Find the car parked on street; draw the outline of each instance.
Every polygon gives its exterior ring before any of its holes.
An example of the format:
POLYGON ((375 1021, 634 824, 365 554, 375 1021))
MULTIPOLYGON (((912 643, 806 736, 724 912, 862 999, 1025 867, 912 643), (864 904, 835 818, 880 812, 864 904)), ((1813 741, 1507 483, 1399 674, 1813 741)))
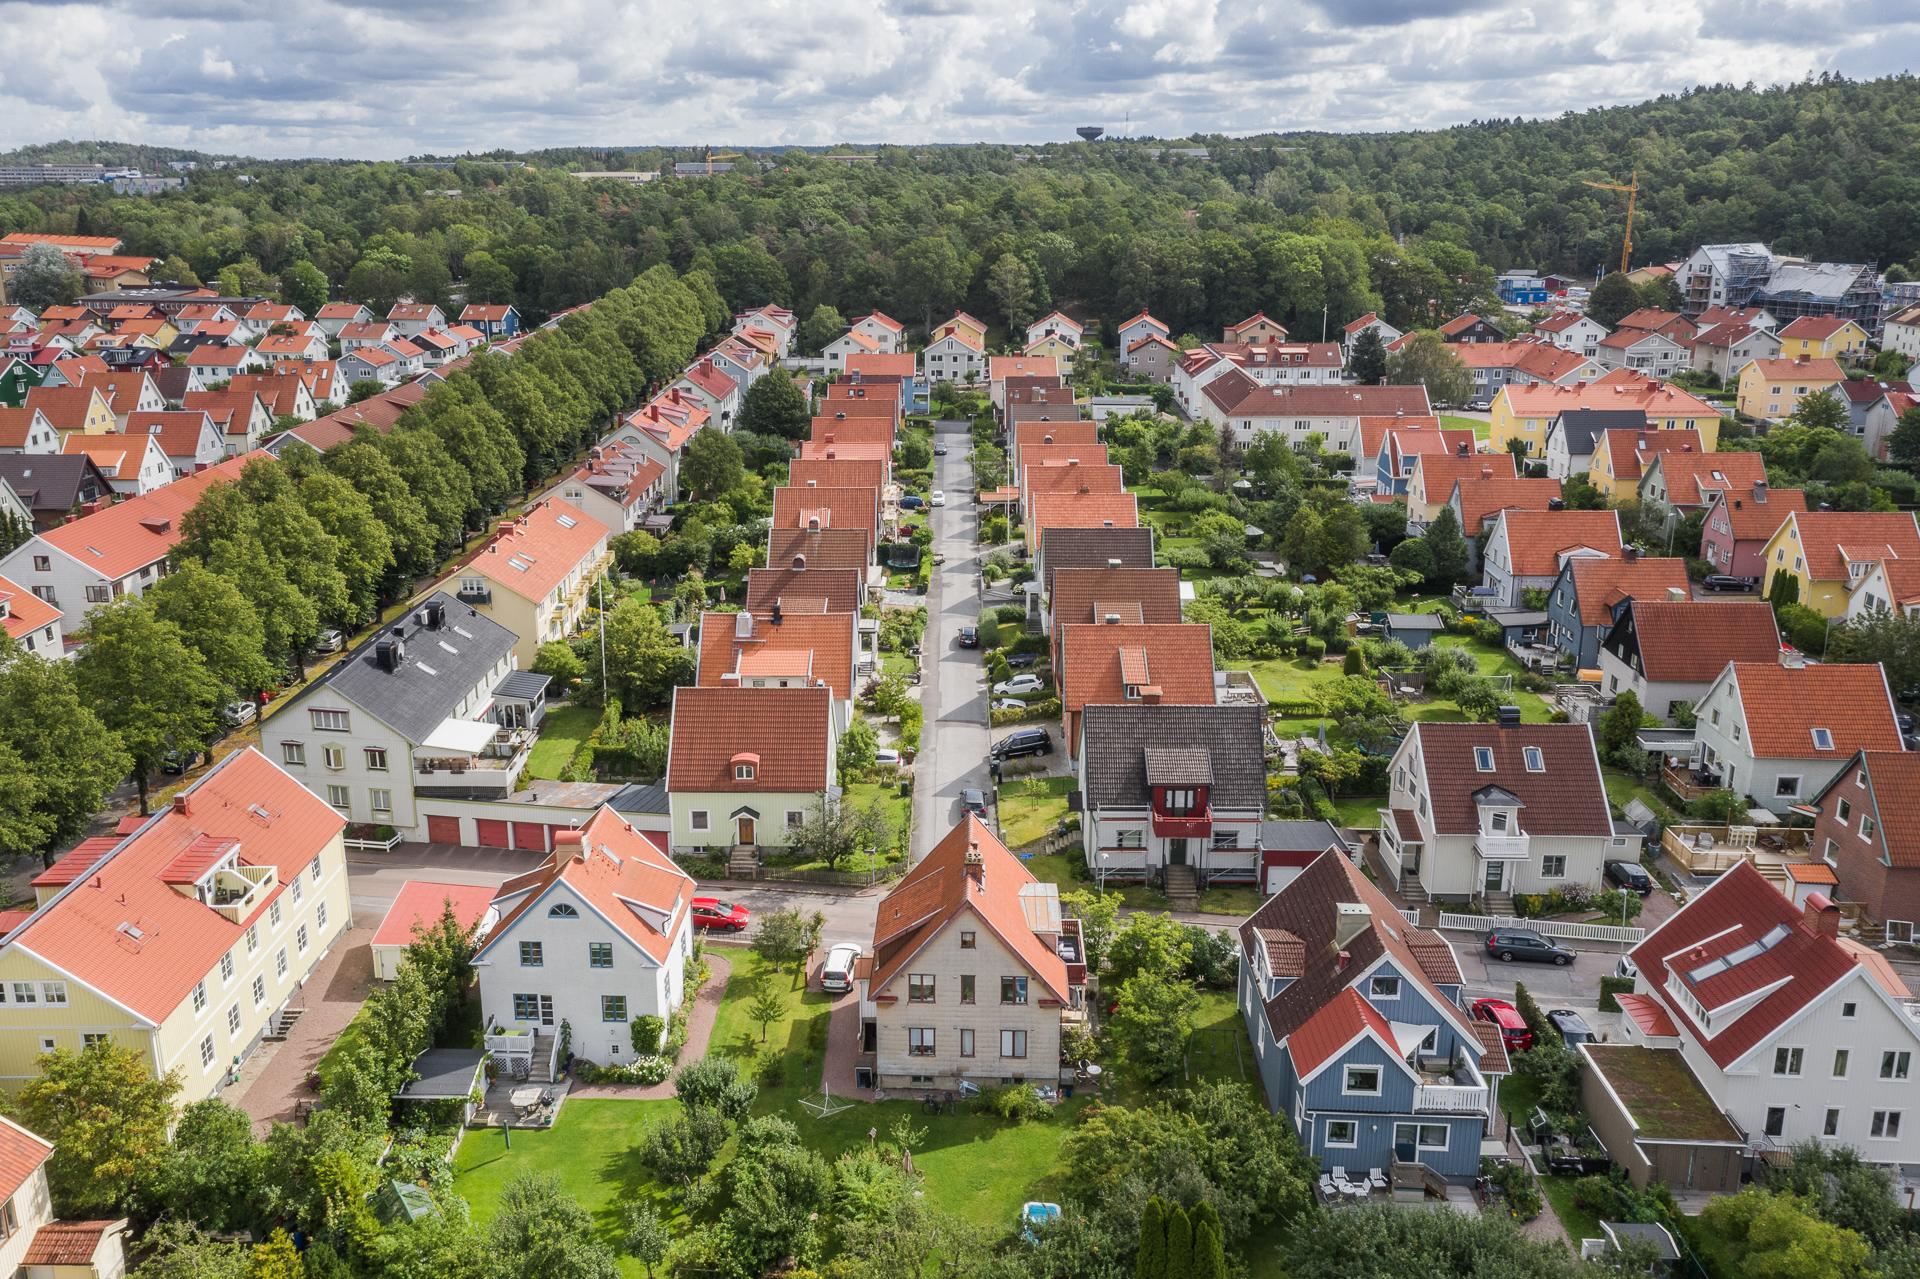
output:
POLYGON ((243 699, 231 702, 224 707, 222 713, 223 722, 230 727, 241 727, 255 722, 259 716, 259 706, 250 700, 243 699))
POLYGON ((1709 574, 1702 579, 1702 587, 1709 591, 1752 591, 1757 584, 1754 578, 1722 574, 1709 574))
POLYGON ((931 491, 930 498, 930 505, 933 507, 944 507, 946 504, 946 498, 943 490, 936 489, 931 491))
POLYGON ((328 628, 322 630, 317 637, 314 646, 314 652, 323 655, 338 652, 344 646, 344 636, 342 630, 335 628, 328 628))
POLYGON ((1605 865, 1603 876, 1606 882, 1644 897, 1650 895, 1654 888, 1654 879, 1636 862, 1621 860, 1608 860, 1605 865))
POLYGON ((990 759, 1003 760, 1030 755, 1049 755, 1053 752, 1054 744, 1048 731, 1043 728, 1032 727, 1019 729, 996 742, 990 749, 990 759))
POLYGON ((843 993, 852 989, 854 965, 862 953, 862 948, 858 943, 842 942, 832 945, 822 966, 821 985, 823 990, 832 993, 843 993))
POLYGON ((958 629, 957 643, 960 648, 979 648, 979 632, 976 626, 963 626, 958 629))
POLYGON ((693 921, 696 929, 726 931, 736 933, 746 930, 750 922, 750 912, 746 906, 713 897, 696 896, 692 901, 693 921))
POLYGON ((925 504, 924 499, 915 494, 906 494, 899 499, 899 506, 904 510, 920 510, 925 504))
POLYGON ((965 788, 961 790, 960 800, 963 811, 974 814, 983 818, 987 816, 987 803, 985 794, 982 790, 975 788, 965 788))
POLYGON ((1029 669, 1039 662, 1039 654, 1029 651, 1025 652, 1014 652, 1007 655, 1007 663, 1010 669, 1017 670, 1029 669))
POLYGON ((1018 698, 995 698, 990 703, 990 710, 1015 711, 1024 711, 1027 706, 1026 702, 1018 698))
POLYGON ((1566 966, 1575 961, 1575 952, 1550 941, 1532 929, 1491 929, 1485 939, 1487 954, 1503 962, 1535 962, 1566 966))
POLYGON ((1044 690, 1045 682, 1039 675, 1027 673, 1012 677, 993 686, 992 692, 997 695, 1013 695, 1039 692, 1044 690))
POLYGON ((899 766, 902 762, 902 755, 897 749, 889 748, 880 748, 875 751, 874 760, 875 764, 881 766, 899 766))
POLYGON ((945 442, 938 442, 933 445, 933 452, 934 456, 946 456, 948 451, 945 442))
POLYGON ((1485 997, 1474 1000, 1470 1006, 1474 1019, 1492 1024, 1499 1029, 1503 1043, 1511 1051, 1526 1051, 1533 1046, 1534 1034, 1514 1005, 1505 999, 1485 997))

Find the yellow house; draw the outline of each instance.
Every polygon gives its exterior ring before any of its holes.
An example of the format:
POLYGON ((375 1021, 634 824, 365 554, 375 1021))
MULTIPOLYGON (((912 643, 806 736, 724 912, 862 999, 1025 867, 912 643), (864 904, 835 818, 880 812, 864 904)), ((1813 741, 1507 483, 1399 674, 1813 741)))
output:
POLYGON ((43 386, 28 391, 24 405, 28 410, 39 409, 62 436, 72 433, 95 435, 111 433, 117 428, 117 422, 111 403, 98 387, 86 386, 43 386))
POLYGON ((1799 317, 1778 331, 1782 343, 1781 357, 1787 359, 1829 359, 1837 361, 1866 352, 1870 335, 1854 321, 1829 317, 1799 317))
POLYGON ((1491 405, 1489 451, 1506 452, 1514 439, 1524 441, 1528 457, 1543 458, 1548 427, 1562 413, 1570 409, 1644 411, 1650 430, 1696 430, 1705 451, 1716 449, 1720 419, 1719 409, 1687 392, 1629 370, 1616 370, 1591 383, 1563 386, 1546 384, 1508 385, 1502 387, 1491 405))
POLYGON ((1698 431, 1684 428, 1672 430, 1613 428, 1601 432, 1594 445, 1588 472, 1589 482, 1602 492, 1611 504, 1636 497, 1641 478, 1654 456, 1666 452, 1686 452, 1701 453, 1706 451, 1698 431))
POLYGON ((253 748, 228 755, 200 780, 129 834, 90 838, 34 880, 35 906, 25 920, 12 926, 0 948, 0 1087, 15 1089, 37 1074, 39 1056, 55 1049, 77 1051, 100 1037, 138 1050, 156 1074, 177 1070, 183 1081, 181 1104, 211 1096, 254 1048, 330 948, 351 925, 341 815, 253 748))
POLYGON ((442 587, 518 637, 513 651, 522 669, 531 669, 544 642, 566 639, 578 626, 587 606, 589 589, 608 567, 610 531, 605 525, 566 501, 551 497, 502 527, 491 541, 451 575, 442 587))
POLYGON ((1850 588, 1886 559, 1920 559, 1920 529, 1911 513, 1893 512, 1790 511, 1764 548, 1765 576, 1763 587, 1770 596, 1779 577, 1791 577, 1798 586, 1797 602, 1829 617, 1840 617, 1846 610, 1850 588))
POLYGON ((1845 378, 1838 363, 1830 358, 1803 358, 1796 359, 1758 359, 1745 366, 1739 377, 1737 405, 1742 413, 1757 419, 1777 420, 1791 415, 1801 400, 1811 394, 1835 389, 1845 378))
POLYGON ((1070 368, 1079 349, 1058 332, 1051 332, 1029 344, 1022 354, 1028 358, 1045 356, 1056 358, 1061 368, 1070 368))

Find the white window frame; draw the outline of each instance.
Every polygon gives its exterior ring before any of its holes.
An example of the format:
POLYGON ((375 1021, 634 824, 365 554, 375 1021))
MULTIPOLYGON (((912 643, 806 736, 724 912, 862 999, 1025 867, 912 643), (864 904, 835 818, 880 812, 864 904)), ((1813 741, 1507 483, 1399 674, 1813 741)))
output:
POLYGON ((1352 1149, 1357 1147, 1358 1135, 1358 1121, 1353 1119, 1340 1119, 1328 1118, 1324 1123, 1322 1138, 1322 1148, 1352 1149), (1335 1137, 1335 1130, 1344 1126, 1348 1135, 1347 1140, 1340 1140, 1335 1137))
POLYGON ((1346 1096, 1381 1096, 1384 1086, 1384 1071, 1382 1067, 1374 1065, 1343 1066, 1341 1093, 1346 1096), (1372 1072, 1373 1084, 1372 1088, 1357 1088, 1353 1086, 1356 1074, 1361 1074, 1372 1072))
POLYGON ((1369 984, 1369 998, 1396 1000, 1400 998, 1402 989, 1402 978, 1396 974, 1379 974, 1372 977, 1369 984))
POLYGON ((1805 1051, 1802 1046, 1776 1046, 1771 1074, 1776 1077, 1791 1078, 1798 1078, 1803 1074, 1805 1051))

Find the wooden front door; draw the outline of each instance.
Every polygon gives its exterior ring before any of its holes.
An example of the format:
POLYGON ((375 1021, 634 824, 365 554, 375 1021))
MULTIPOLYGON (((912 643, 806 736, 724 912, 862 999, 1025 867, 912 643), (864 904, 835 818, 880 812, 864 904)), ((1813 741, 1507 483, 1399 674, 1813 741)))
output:
POLYGON ((743 814, 737 818, 737 844, 744 846, 753 846, 756 842, 756 832, 755 819, 751 816, 743 814))

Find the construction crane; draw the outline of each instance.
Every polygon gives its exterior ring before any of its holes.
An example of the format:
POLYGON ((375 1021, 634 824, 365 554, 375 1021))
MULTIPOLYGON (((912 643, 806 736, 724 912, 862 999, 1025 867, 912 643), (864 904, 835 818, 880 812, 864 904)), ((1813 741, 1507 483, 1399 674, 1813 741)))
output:
POLYGON ((744 158, 741 152, 715 152, 710 144, 705 147, 705 160, 707 176, 712 176, 715 171, 713 167, 716 162, 732 162, 744 158))
POLYGON ((1620 269, 1623 274, 1630 270, 1633 222, 1636 208, 1638 188, 1637 179, 1637 168, 1632 173, 1629 184, 1625 185, 1614 183, 1591 181, 1583 181, 1583 185, 1593 188, 1627 193, 1626 225, 1620 269))

